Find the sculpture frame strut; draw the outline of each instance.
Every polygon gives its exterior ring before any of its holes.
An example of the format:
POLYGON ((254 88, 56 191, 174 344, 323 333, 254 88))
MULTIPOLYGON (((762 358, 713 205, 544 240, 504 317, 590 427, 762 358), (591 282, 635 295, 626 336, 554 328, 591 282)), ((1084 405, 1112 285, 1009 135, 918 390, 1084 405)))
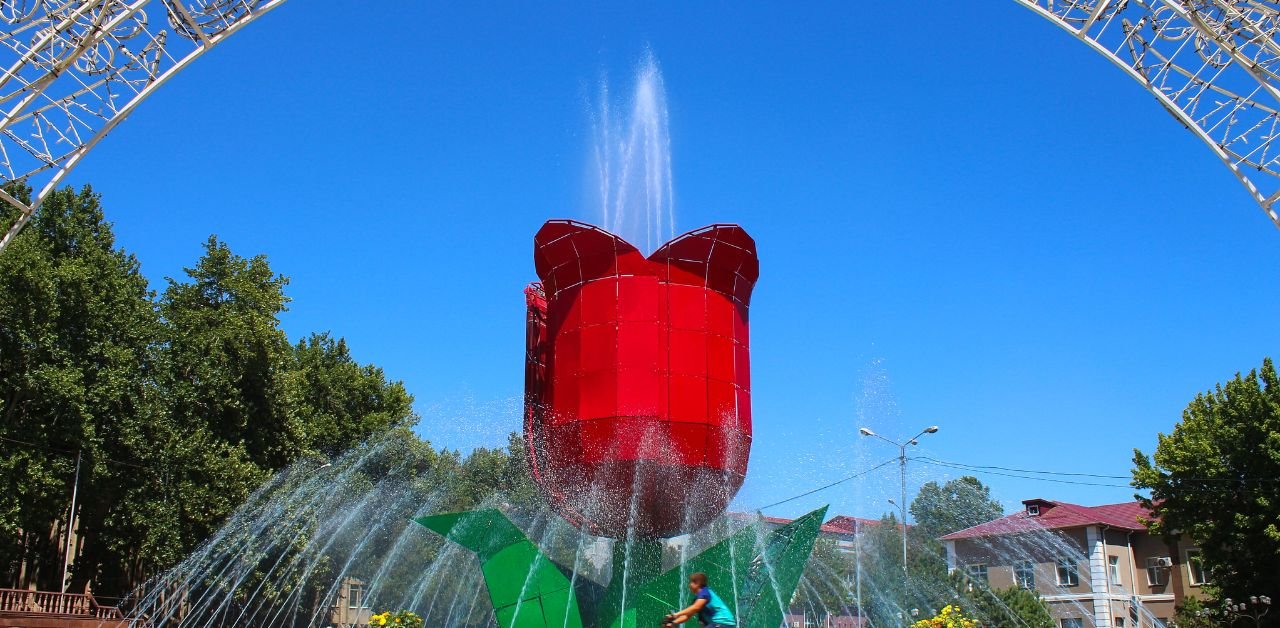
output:
POLYGON ((1206 144, 1240 182, 1276 227, 1280 229, 1280 143, 1275 143, 1280 134, 1280 6, 1248 0, 1014 0, 1068 32, 1137 81, 1190 132, 1206 144))
POLYGON ((0 252, 9 245, 45 199, 92 148, 170 78, 244 26, 281 5, 285 0, 84 0, 14 0, 0 5, 0 49, 8 50, 14 59, 0 73, 0 185, 22 180, 37 190, 28 204, 0 189, 0 200, 18 209, 17 218, 0 226, 0 252), (161 11, 146 12, 151 7, 161 7, 161 11))

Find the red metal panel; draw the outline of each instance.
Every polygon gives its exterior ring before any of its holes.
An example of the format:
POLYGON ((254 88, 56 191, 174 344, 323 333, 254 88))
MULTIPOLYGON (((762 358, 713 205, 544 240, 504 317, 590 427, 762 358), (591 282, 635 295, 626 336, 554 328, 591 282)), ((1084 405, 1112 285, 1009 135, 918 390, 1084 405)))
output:
POLYGON ((581 324, 586 325, 599 325, 603 324, 616 325, 619 319, 619 287, 617 278, 603 278, 591 281, 583 285, 579 296, 580 304, 578 308, 572 308, 581 312, 581 324))
POLYGON ((547 387, 550 391, 546 396, 548 408, 554 408, 554 411, 546 412, 545 422, 551 425, 575 421, 581 414, 579 410, 579 384, 580 380, 578 374, 572 374, 552 379, 547 387))
POLYGON ((730 383, 734 382, 736 377, 735 360, 735 342, 730 338, 718 335, 708 335, 706 353, 706 372, 708 377, 721 382, 730 383))
POLYGON ((735 350, 735 359, 734 363, 735 373, 733 380, 740 388, 749 391, 751 387, 751 381, 748 338, 741 336, 736 339, 735 350))
POLYGON ((706 300, 706 327, 710 333, 728 337, 732 337, 734 330, 734 321, 735 311, 737 307, 732 300, 723 298, 711 298, 706 300))
POLYGON ((750 419, 750 394, 749 390, 739 385, 735 390, 738 410, 736 429, 750 437, 752 431, 752 427, 750 419))
POLYGON ((551 371, 555 380, 562 381, 569 377, 575 377, 581 369, 581 341, 579 329, 575 326, 561 326, 556 335, 556 342, 551 345, 551 371))
POLYGON ((593 533, 617 537, 632 532, 645 537, 671 536, 701 527, 723 511, 745 478, 751 440, 747 308, 758 271, 754 242, 739 226, 716 225, 685 234, 645 259, 635 247, 598 228, 569 221, 549 221, 535 237, 535 265, 545 297, 529 297, 526 434, 534 477, 555 509, 574 524, 593 533))
POLYGON ((661 387, 661 380, 659 372, 655 369, 650 368, 642 369, 625 369, 619 369, 617 381, 617 405, 619 417, 639 417, 656 418, 659 414, 659 399, 653 393, 661 387))
POLYGON ((615 325, 604 324, 584 326, 580 329, 581 337, 580 372, 585 375, 604 370, 616 370, 618 366, 618 331, 615 325))
POLYGON ((705 376, 671 373, 668 388, 670 396, 670 415, 667 420, 679 422, 687 422, 706 423, 709 419, 707 411, 707 381, 705 376))
POLYGON ((659 316, 659 296, 660 292, 658 278, 652 275, 622 277, 618 281, 623 284, 617 292, 618 321, 648 321, 656 324, 659 316))
POLYGON ((674 285, 668 285, 666 290, 667 298, 667 306, 668 326, 673 329, 701 330, 705 328, 707 320, 706 311, 706 292, 704 288, 696 286, 674 285))
POLYGON ((736 394, 737 390, 733 383, 711 379, 707 383, 708 417, 708 423, 716 425, 732 425, 736 430, 736 411, 737 399, 736 394))
MULTIPOLYGON (((660 351, 662 334, 657 320, 647 320, 645 321, 621 321, 617 328, 617 363, 620 368, 647 370, 656 374, 659 370, 660 358, 664 352, 660 351)), ((655 381, 652 387, 646 390, 644 394, 651 394, 650 391, 655 390, 659 384, 655 381)))
POLYGON ((673 458, 672 462, 691 467, 706 466, 708 454, 707 447, 708 426, 704 423, 689 423, 673 422, 668 424, 671 436, 671 445, 668 455, 673 458))
POLYGON ((617 371, 596 371, 583 374, 579 380, 579 397, 578 420, 595 420, 617 416, 617 371))
POLYGON ((707 336, 706 332, 680 329, 670 329, 669 367, 672 374, 699 376, 705 377, 708 371, 707 360, 707 336))

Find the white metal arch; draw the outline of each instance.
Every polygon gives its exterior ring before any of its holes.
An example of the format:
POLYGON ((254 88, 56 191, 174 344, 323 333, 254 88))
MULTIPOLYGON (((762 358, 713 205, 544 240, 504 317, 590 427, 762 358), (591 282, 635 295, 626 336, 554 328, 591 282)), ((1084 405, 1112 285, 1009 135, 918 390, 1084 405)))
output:
POLYGON ((0 190, 0 197, 20 210, 17 219, 8 225, 1 225, 0 252, 9 244, 48 195, 87 152, 167 80, 243 26, 282 4, 282 0, 25 0, 0 0, 0 180, 0 184, 22 180, 38 190, 27 205, 0 190))
POLYGON ((1182 124, 1205 143, 1235 175, 1278 228, 1280 192, 1280 90, 1280 3, 1261 0, 1015 0, 1080 39, 1143 85, 1182 124))

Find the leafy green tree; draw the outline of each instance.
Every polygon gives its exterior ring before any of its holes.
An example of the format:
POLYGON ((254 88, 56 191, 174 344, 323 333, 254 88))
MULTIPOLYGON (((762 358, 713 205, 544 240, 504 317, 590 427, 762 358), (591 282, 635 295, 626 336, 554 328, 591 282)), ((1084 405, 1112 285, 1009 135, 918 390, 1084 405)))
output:
POLYGON ((277 319, 289 302, 283 291, 289 280, 273 272, 263 254, 248 259, 235 254, 213 235, 205 243, 205 253, 195 266, 185 270, 189 281, 181 282, 170 278, 159 304, 167 335, 163 353, 164 385, 172 415, 194 430, 208 429, 215 438, 243 450, 244 457, 263 469, 281 468, 305 449, 305 430, 289 403, 287 381, 279 376, 290 367, 290 345, 277 319))
POLYGON ((303 427, 306 448, 328 457, 336 456, 351 446, 391 427, 411 425, 418 420, 412 409, 412 398, 400 382, 389 382, 381 369, 373 365, 360 365, 351 357, 346 341, 340 338, 335 340, 327 333, 312 335, 294 346, 291 370, 298 421, 303 427))
POLYGON ((1057 625, 1044 601, 1037 592, 1014 586, 1001 589, 991 589, 985 580, 975 581, 961 571, 956 571, 951 576, 952 585, 962 600, 961 605, 986 625, 1001 626, 1010 625, 1025 626, 1029 628, 1053 628, 1057 625))
POLYGON ((1204 613, 1209 608, 1201 600, 1195 597, 1186 597, 1176 609, 1174 622, 1178 628, 1214 628, 1222 623, 1218 618, 1204 613))
POLYGON ((844 613, 855 605, 853 587, 848 586, 855 576, 854 556, 840 551, 834 539, 820 536, 816 541, 810 557, 797 588, 794 605, 804 608, 810 613, 815 615, 824 613, 836 615, 844 613))
POLYGON ((1269 357, 1260 368, 1199 395, 1187 407, 1171 434, 1160 434, 1152 457, 1134 449, 1133 487, 1150 490, 1150 497, 1137 496, 1155 515, 1151 530, 1168 535, 1187 534, 1202 547, 1202 558, 1214 591, 1223 597, 1246 599, 1250 595, 1275 595, 1280 586, 1280 497, 1280 402, 1280 380, 1269 357))
MULTIPOLYGON (((109 522, 111 503, 152 479, 136 464, 138 443, 131 439, 157 412, 155 393, 149 382, 158 321, 147 285, 135 258, 116 246, 111 226, 105 220, 99 196, 87 186, 78 192, 69 188, 52 192, 31 224, 0 257, 0 439, 0 482, 0 533, 4 539, 0 556, 12 586, 61 589, 61 535, 65 531, 77 453, 81 457, 79 526, 87 547, 113 543, 121 531, 109 522)), ((20 198, 29 198, 30 189, 10 185, 9 191, 20 198)), ((81 569, 81 580, 91 573, 81 569)))
POLYGON ((935 480, 924 484, 909 507, 919 529, 933 539, 947 534, 1002 517, 1004 513, 1002 505, 990 497, 990 489, 974 476, 964 476, 939 485, 935 480))

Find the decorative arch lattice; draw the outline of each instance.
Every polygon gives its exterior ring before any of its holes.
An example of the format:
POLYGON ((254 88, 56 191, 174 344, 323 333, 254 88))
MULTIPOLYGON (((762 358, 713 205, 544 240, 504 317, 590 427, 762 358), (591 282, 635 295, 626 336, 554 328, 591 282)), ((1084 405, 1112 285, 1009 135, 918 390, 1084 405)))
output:
POLYGON ((1203 141, 1235 175, 1276 226, 1280 227, 1277 203, 1280 199, 1280 108, 1280 3, 1260 0, 1015 0, 1073 35, 1137 80, 1184 126, 1203 141))
POLYGON ((28 204, 0 190, 0 199, 18 207, 17 219, 1 226, 0 251, 8 245, 46 197, 80 161, 87 152, 167 80, 243 26, 282 4, 282 0, 0 0, 0 161, 0 184, 24 180, 36 191, 28 204))

